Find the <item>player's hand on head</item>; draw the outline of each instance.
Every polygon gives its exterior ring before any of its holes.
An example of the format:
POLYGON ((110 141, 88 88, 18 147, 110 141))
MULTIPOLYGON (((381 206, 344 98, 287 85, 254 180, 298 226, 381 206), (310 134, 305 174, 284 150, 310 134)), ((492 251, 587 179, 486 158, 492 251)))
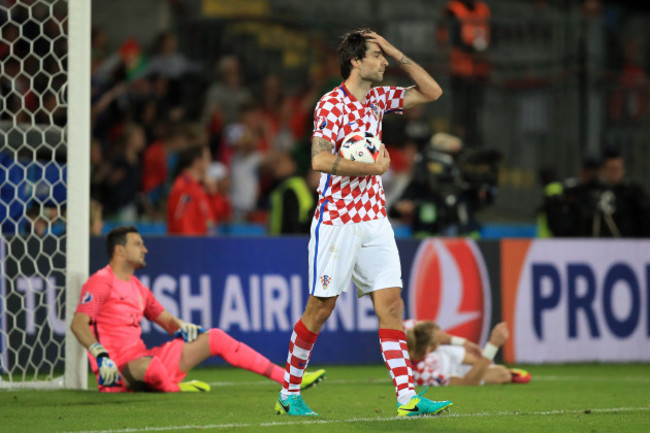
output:
POLYGON ((187 322, 183 322, 181 326, 173 335, 177 338, 182 338, 186 342, 190 343, 196 340, 200 334, 204 332, 204 330, 201 326, 187 322))
POLYGON ((383 37, 375 32, 368 32, 368 41, 371 42, 377 43, 384 53, 386 55, 393 57, 401 57, 401 52, 394 46, 383 37))
POLYGON ((491 343, 498 347, 501 347, 509 337, 509 331, 505 322, 501 322, 494 327, 491 333, 489 341, 491 343))
POLYGON ((94 343, 88 349, 95 358, 97 362, 99 373, 98 384, 104 386, 109 387, 117 385, 121 378, 118 368, 114 361, 110 358, 108 353, 104 347, 99 343, 94 343))

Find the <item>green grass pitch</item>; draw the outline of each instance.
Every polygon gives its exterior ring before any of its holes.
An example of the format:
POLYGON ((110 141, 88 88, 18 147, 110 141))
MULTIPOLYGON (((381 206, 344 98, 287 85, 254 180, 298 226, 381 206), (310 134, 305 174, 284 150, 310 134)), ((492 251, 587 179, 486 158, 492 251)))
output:
POLYGON ((248 372, 230 368, 201 368, 190 373, 187 379, 199 379, 213 384, 210 393, 139 394, 100 394, 95 391, 45 391, 23 390, 0 391, 0 432, 195 432, 200 431, 265 432, 374 432, 589 432, 650 432, 650 364, 582 364, 566 365, 524 366, 534 375, 531 383, 524 385, 430 388, 425 395, 433 399, 451 399, 454 403, 452 410, 438 417, 396 419, 394 391, 384 365, 328 367, 327 381, 303 394, 308 405, 321 415, 317 418, 292 418, 275 415, 273 408, 279 385, 248 372))

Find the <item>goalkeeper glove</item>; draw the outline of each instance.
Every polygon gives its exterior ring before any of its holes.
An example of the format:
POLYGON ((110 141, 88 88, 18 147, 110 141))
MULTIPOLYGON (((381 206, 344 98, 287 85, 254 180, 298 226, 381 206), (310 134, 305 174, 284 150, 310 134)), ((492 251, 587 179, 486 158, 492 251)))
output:
POLYGON ((186 342, 190 343, 194 341, 199 337, 197 336, 205 331, 201 326, 190 323, 184 322, 181 326, 174 334, 174 338, 182 338, 186 342))
POLYGON ((105 348, 99 343, 95 343, 88 348, 88 350, 96 359, 99 371, 99 375, 98 384, 104 386, 109 387, 117 385, 120 378, 119 371, 115 363, 109 356, 105 348))

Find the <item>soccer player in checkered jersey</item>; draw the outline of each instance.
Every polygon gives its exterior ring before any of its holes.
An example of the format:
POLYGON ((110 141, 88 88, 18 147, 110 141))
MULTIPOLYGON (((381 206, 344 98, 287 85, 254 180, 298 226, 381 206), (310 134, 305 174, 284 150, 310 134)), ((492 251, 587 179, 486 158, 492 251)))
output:
POLYGON ((509 337, 509 331, 506 322, 498 323, 493 329, 487 344, 483 350, 476 344, 464 338, 447 334, 433 321, 423 321, 407 320, 404 324, 406 331, 409 354, 411 358, 415 384, 421 386, 474 385, 516 383, 520 384, 527 383, 531 380, 531 374, 524 370, 493 363, 493 358, 509 337))
POLYGON ((319 332, 334 308, 338 296, 348 288, 352 278, 360 296, 369 294, 379 321, 379 337, 381 352, 393 381, 397 397, 397 415, 402 416, 437 414, 453 404, 449 401, 432 401, 415 393, 405 334, 402 325, 403 302, 400 294, 402 286, 400 262, 393 231, 386 214, 384 193, 380 177, 390 166, 390 157, 382 143, 376 163, 371 164, 343 159, 338 153, 342 141, 350 132, 371 133, 380 139, 383 115, 436 100, 442 93, 440 86, 428 73, 380 35, 368 29, 352 31, 344 36, 337 50, 343 82, 321 98, 315 110, 312 140, 312 169, 322 172, 318 190, 320 198, 311 227, 309 247, 309 297, 303 316, 295 325, 290 342, 283 387, 276 402, 275 409, 278 414, 299 415, 318 415, 305 404, 300 394, 300 384, 319 332), (372 87, 381 81, 388 63, 386 57, 394 58, 415 84, 410 87, 372 87))

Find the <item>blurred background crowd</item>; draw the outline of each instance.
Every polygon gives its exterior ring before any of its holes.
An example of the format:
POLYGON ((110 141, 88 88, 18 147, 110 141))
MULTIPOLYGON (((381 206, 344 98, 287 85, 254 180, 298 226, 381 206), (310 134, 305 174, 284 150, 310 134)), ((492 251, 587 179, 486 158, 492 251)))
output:
MULTIPOLYGON (((310 168, 310 140, 315 102, 341 81, 336 53, 337 36, 352 28, 371 26, 432 73, 446 92, 439 102, 384 119, 384 137, 393 165, 383 179, 390 215, 406 236, 453 235, 490 236, 484 228, 492 223, 526 227, 525 234, 545 236, 650 236, 650 205, 646 191, 650 184, 650 114, 648 110, 650 58, 650 6, 638 1, 575 0, 415 0, 407 2, 388 0, 305 2, 298 0, 145 0, 133 1, 93 2, 92 61, 91 215, 96 235, 116 224, 137 223, 143 232, 207 235, 249 233, 307 233, 318 177, 310 168)), ((65 127, 65 65, 59 60, 65 48, 66 11, 40 14, 30 1, 4 0, 0 44, 2 110, 1 124, 27 122, 65 127)), ((44 202, 34 203, 32 226, 52 217, 44 202)), ((388 70, 385 85, 409 85, 398 67, 388 70)), ((42 133, 46 140, 56 131, 46 127, 42 133)))

